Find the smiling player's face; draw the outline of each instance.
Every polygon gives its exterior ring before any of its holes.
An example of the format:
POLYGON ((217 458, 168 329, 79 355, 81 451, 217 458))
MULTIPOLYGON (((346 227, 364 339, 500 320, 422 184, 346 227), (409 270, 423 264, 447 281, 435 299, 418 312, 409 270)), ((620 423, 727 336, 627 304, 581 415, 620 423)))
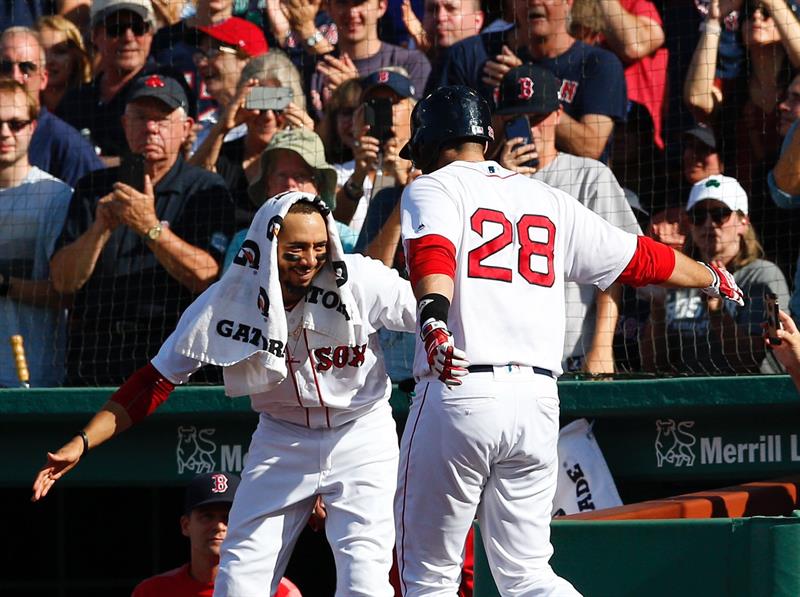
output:
POLYGON ((305 295, 313 279, 327 261, 327 251, 328 237, 326 223, 318 212, 311 213, 291 212, 284 219, 278 235, 278 268, 285 306, 292 306, 305 295))

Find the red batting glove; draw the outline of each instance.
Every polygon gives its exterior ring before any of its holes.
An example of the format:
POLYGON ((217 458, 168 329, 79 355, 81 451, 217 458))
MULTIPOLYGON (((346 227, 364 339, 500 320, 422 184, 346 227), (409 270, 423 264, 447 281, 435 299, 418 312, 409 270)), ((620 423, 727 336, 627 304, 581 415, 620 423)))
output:
POLYGON ((467 368, 469 363, 463 350, 456 348, 452 342, 452 335, 444 322, 431 318, 423 323, 421 329, 421 337, 425 345, 428 363, 432 371, 438 372, 438 379, 450 387, 461 385, 460 378, 468 374, 467 368))
POLYGON ((733 276, 728 270, 721 266, 699 262, 711 271, 713 278, 712 284, 702 290, 706 295, 716 298, 723 298, 736 303, 740 306, 744 306, 743 292, 737 284, 733 276))

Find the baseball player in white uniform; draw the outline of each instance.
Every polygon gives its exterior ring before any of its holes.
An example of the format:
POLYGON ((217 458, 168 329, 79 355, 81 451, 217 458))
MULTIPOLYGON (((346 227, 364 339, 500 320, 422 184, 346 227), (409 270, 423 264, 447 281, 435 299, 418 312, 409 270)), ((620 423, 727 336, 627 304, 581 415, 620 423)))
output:
MULTIPOLYGON (((392 387, 384 369, 377 331, 383 327, 397 331, 414 332, 416 304, 409 283, 379 262, 360 255, 344 255, 346 271, 364 331, 365 343, 357 346, 326 346, 326 337, 308 322, 309 303, 323 302, 333 307, 339 303, 314 285, 324 268, 332 268, 327 258, 330 243, 339 240, 330 230, 329 210, 310 194, 292 193, 289 200, 295 201, 282 221, 277 245, 279 277, 288 330, 284 348, 288 376, 272 391, 251 395, 251 404, 261 417, 254 432, 230 518, 214 595, 249 597, 274 594, 299 534, 309 518, 316 496, 320 495, 327 512, 325 529, 338 568, 336 596, 393 596, 389 578, 394 540, 392 502, 396 486, 398 449, 395 427, 388 401, 392 387)), ((57 479, 74 466, 87 448, 97 446, 153 411, 177 385, 185 383, 203 363, 175 351, 177 329, 149 364, 134 374, 76 437, 49 458, 34 483, 34 500, 42 498, 57 479)), ((238 325, 221 322, 216 331, 230 337, 238 325)), ((242 334, 243 343, 253 339, 252 330, 242 334)), ((253 266, 252 255, 240 267, 253 266)), ((261 206, 268 209, 274 199, 261 206)))
POLYGON ((708 294, 741 301, 741 292, 725 270, 695 262, 656 242, 615 228, 562 192, 484 160, 485 145, 493 136, 488 105, 470 88, 457 86, 440 88, 418 103, 412 115, 412 138, 400 155, 411 159, 424 174, 404 190, 401 206, 402 232, 412 285, 418 300, 420 335, 413 369, 418 383, 402 441, 395 511, 399 571, 404 596, 456 595, 466 534, 477 514, 484 546, 498 588, 503 595, 574 595, 578 592, 550 569, 549 521, 556 483, 559 406, 556 378, 559 374, 564 333, 564 281, 595 284, 603 290, 616 281, 634 284, 661 283, 705 289, 708 294))

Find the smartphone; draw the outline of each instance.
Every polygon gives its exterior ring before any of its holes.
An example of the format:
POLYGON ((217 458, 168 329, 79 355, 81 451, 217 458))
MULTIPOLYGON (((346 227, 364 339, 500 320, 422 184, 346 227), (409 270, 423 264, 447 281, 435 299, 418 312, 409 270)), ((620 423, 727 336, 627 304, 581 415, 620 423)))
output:
POLYGON ((779 309, 778 297, 775 293, 765 292, 764 298, 766 311, 767 333, 768 342, 772 345, 779 345, 783 342, 777 336, 777 330, 783 329, 778 313, 779 309))
POLYGON ((144 155, 127 152, 121 159, 119 170, 119 181, 130 186, 140 192, 144 192, 145 166, 144 155))
POLYGON ((284 110, 292 100, 292 89, 284 87, 254 87, 250 92, 245 103, 245 108, 249 110, 271 110, 275 112, 280 112, 284 110))
POLYGON ((392 131, 393 121, 392 101, 388 98, 374 98, 365 102, 365 108, 364 115, 365 121, 370 127, 367 135, 376 138, 382 144, 394 136, 392 131))
MULTIPOLYGON (((519 137, 523 139, 522 145, 533 144, 531 133, 530 124, 527 116, 520 116, 507 122, 505 128, 505 135, 507 140, 519 137)), ((539 167, 539 162, 538 157, 519 165, 527 167, 539 167)))

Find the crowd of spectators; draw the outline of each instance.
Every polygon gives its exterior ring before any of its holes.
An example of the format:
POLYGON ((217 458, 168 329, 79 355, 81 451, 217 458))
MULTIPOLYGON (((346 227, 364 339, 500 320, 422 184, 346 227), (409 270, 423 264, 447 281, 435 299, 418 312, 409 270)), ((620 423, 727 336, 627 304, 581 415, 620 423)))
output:
MULTIPOLYGON (((421 96, 443 84, 463 84, 478 90, 493 107, 495 139, 486 155, 504 167, 562 189, 618 227, 653 237, 699 259, 724 263, 747 295, 744 309, 728 309, 699 293, 611 287, 606 293, 568 283, 565 298, 568 324, 563 363, 565 372, 589 374, 703 374, 776 373, 785 370, 761 339, 765 292, 776 294, 783 310, 800 315, 800 242, 795 234, 800 194, 800 1, 784 0, 505 0, 501 4, 462 0, 33 0, 1 3, 0 18, 0 331, 24 336, 32 385, 116 385, 152 357, 187 305, 221 275, 232 261, 254 259, 242 242, 255 210, 270 196, 291 189, 318 192, 333 210, 345 249, 369 255, 405 273, 399 209, 402 190, 420 174, 399 154, 410 135, 411 111, 421 96)), ((389 374, 401 385, 410 377, 413 338, 388 332, 382 338, 389 374)), ((0 341, 0 388, 19 385, 8 341, 0 341)))

